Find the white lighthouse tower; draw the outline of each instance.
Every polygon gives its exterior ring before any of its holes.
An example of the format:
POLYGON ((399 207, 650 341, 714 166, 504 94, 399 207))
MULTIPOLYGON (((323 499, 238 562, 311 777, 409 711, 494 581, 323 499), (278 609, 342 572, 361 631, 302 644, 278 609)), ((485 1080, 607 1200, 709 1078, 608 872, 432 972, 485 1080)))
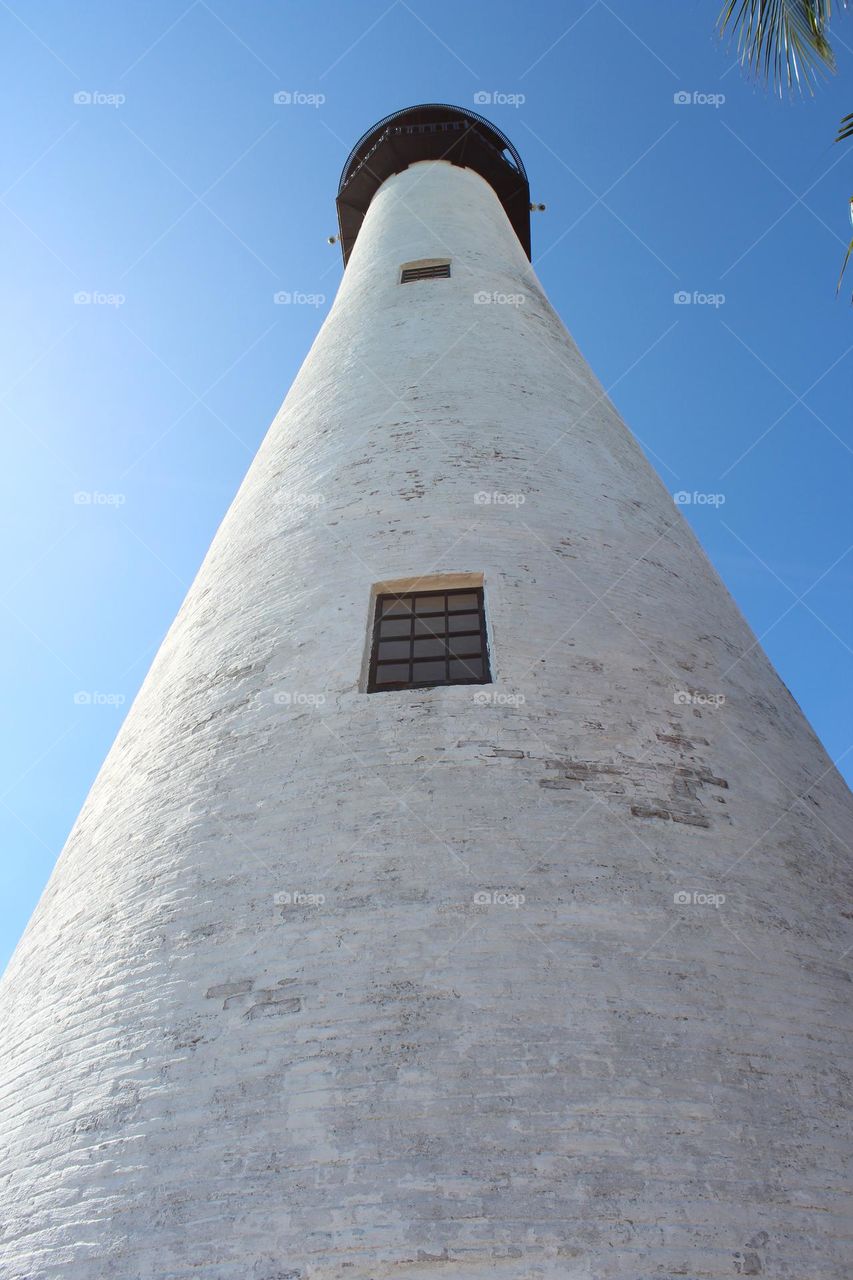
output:
POLYGON ((843 940, 850 803, 842 781, 545 296, 529 262, 529 187, 519 155, 495 126, 466 110, 429 104, 395 114, 370 129, 347 160, 338 199, 346 271, 336 300, 211 547, 89 797, 0 988, 0 1269, 3 1280, 690 1280, 762 1275, 788 1280, 841 1280, 849 1275, 842 1201, 849 943, 843 940))

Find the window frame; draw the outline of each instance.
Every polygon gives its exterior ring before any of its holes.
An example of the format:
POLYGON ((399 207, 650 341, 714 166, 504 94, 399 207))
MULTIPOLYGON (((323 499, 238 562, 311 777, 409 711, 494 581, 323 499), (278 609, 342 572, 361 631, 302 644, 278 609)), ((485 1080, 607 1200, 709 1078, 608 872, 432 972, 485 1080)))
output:
MULTIPOLYGON (((493 682, 486 621, 484 589, 482 585, 448 588, 436 587, 377 593, 374 598, 374 613, 371 631, 370 655, 366 693, 485 684, 493 682), (451 634, 448 626, 443 635, 445 653, 443 658, 425 656, 420 660, 424 663, 441 661, 445 662, 445 679, 412 680, 377 683, 377 671, 380 666, 406 663, 413 676, 418 662, 414 656, 414 643, 417 638, 430 639, 415 636, 415 621, 433 618, 449 619, 454 614, 449 608, 449 596, 472 595, 476 597, 479 628, 451 634), (407 613, 411 620, 408 636, 385 637, 385 641, 397 639, 409 643, 409 655, 404 659, 380 659, 379 652, 381 623, 394 616, 382 612, 385 602, 431 597, 444 596, 443 609, 418 612, 414 607, 407 613), (480 653, 468 658, 482 662, 482 676, 449 677, 449 663, 454 660, 465 662, 465 658, 452 659, 447 652, 448 642, 454 634, 460 638, 479 636, 480 653)), ((401 613, 400 620, 408 615, 401 613)))

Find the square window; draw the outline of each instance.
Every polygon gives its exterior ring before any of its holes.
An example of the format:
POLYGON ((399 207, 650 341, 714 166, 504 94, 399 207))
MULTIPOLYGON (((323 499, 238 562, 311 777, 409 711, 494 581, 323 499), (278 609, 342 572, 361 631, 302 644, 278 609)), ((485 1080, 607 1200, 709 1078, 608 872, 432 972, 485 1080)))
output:
POLYGON ((483 590, 466 588, 440 592, 405 592, 377 596, 368 687, 368 692, 457 684, 485 683, 491 680, 487 650, 483 590))

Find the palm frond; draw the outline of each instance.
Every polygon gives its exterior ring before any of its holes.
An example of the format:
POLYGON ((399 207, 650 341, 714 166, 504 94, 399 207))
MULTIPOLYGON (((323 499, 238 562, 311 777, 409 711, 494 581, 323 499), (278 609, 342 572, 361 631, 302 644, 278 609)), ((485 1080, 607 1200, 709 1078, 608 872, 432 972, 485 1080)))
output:
POLYGON ((781 93, 785 89, 813 92, 813 85, 822 73, 835 70, 835 60, 827 35, 832 0, 726 0, 718 20, 719 33, 736 32, 739 61, 753 73, 768 82, 781 93))
POLYGON ((853 112, 843 117, 840 122, 839 129, 835 142, 839 142, 853 138, 853 112))
MULTIPOLYGON (((843 278, 849 261, 853 252, 853 240, 852 238, 847 247, 845 257, 843 261, 836 291, 836 295, 840 290, 843 278)), ((851 224, 853 224, 853 197, 850 198, 850 214, 851 224)), ((853 304, 853 295, 851 295, 851 304, 853 304)))

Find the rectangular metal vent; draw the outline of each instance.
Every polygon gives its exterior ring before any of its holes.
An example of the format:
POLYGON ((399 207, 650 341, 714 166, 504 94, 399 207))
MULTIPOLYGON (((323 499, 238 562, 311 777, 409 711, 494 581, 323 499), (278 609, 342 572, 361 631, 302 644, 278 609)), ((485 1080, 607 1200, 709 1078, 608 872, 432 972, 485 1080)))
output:
POLYGON ((400 283, 408 283, 423 279, 444 278, 450 278, 450 262, 417 267, 402 267, 400 283))
POLYGON ((487 683, 491 680, 488 655, 482 587, 381 595, 377 597, 368 685, 368 692, 442 685, 487 683))

